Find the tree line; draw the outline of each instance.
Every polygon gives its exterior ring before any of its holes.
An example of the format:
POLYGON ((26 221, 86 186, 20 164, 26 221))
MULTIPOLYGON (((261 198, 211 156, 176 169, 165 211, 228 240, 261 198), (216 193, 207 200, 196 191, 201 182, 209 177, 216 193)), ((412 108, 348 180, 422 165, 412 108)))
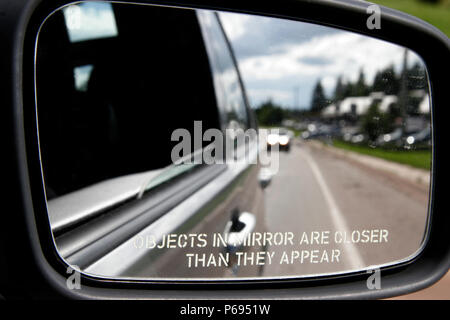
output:
POLYGON ((393 65, 387 67, 377 72, 375 76, 372 84, 368 84, 363 69, 360 70, 358 78, 355 82, 349 81, 345 82, 342 76, 338 77, 335 88, 331 97, 327 97, 321 82, 320 78, 314 87, 311 100, 310 110, 314 112, 319 112, 332 103, 338 102, 348 97, 354 97, 367 96, 373 92, 382 92, 387 95, 399 95, 402 88, 402 82, 404 82, 407 91, 419 89, 426 89, 427 83, 427 77, 424 69, 418 61, 411 68, 406 68, 406 72, 396 72, 393 65))
POLYGON ((331 96, 327 96, 321 83, 321 79, 318 80, 312 92, 310 108, 305 110, 291 109, 284 108, 271 99, 269 99, 259 105, 255 110, 258 121, 261 125, 280 125, 283 119, 291 118, 296 119, 306 115, 311 116, 319 114, 324 108, 332 103, 338 102, 348 97, 368 96, 373 92, 382 92, 387 95, 400 95, 402 88, 402 82, 404 82, 407 91, 419 89, 426 89, 427 85, 427 75, 420 63, 416 63, 409 68, 406 68, 406 72, 396 72, 393 65, 388 66, 376 73, 372 84, 368 84, 363 69, 360 70, 359 75, 356 81, 345 81, 343 76, 339 76, 331 96))

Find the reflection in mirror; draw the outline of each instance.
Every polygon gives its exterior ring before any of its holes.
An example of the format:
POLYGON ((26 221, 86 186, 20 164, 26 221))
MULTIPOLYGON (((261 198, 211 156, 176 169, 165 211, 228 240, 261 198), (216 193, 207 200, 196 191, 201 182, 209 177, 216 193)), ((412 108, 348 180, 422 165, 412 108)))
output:
POLYGON ((58 254, 70 265, 96 277, 128 279, 175 280, 276 279, 340 274, 377 268, 409 261, 420 252, 427 236, 432 142, 430 116, 430 95, 425 65, 417 54, 405 48, 365 36, 313 24, 247 15, 123 3, 81 2, 54 12, 41 26, 37 42, 35 71, 40 153, 49 220, 58 254))

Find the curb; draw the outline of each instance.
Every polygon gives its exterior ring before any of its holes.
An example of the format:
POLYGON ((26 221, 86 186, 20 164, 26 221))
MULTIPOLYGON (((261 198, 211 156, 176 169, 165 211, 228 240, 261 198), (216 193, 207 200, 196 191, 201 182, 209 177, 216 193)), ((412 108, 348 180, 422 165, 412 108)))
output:
POLYGON ((358 162, 358 163, 376 170, 381 170, 413 183, 428 187, 430 185, 431 175, 429 171, 421 169, 415 168, 409 166, 366 155, 359 154, 354 152, 341 149, 328 145, 323 144, 317 141, 302 141, 307 145, 317 149, 325 150, 332 153, 350 160, 358 162))

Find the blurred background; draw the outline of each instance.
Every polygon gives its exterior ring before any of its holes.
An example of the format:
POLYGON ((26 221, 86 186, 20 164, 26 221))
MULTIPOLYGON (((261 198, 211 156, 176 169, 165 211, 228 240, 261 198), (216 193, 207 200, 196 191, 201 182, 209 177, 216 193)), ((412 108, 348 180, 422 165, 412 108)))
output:
MULTIPOLYGON (((396 9, 415 16, 435 26, 443 32, 449 37, 450 35, 450 0, 372 0, 371 2, 386 6, 391 8, 396 9)), ((399 297, 396 299, 450 299, 450 273, 447 273, 447 275, 435 285, 419 292, 399 297)))
POLYGON ((439 29, 449 37, 450 33, 450 0, 372 0, 371 2, 395 9, 415 16, 433 25, 439 29))
MULTIPOLYGON (((307 211, 312 209, 302 206, 305 201, 295 202, 296 196, 282 190, 302 190, 305 195, 311 189, 311 182, 302 186, 298 181, 306 180, 307 172, 294 179, 302 158, 312 156, 327 175, 327 179, 341 182, 350 175, 333 176, 338 168, 334 167, 336 160, 317 151, 317 146, 323 145, 331 148, 384 160, 425 173, 430 172, 431 144, 429 96, 426 71, 420 58, 412 51, 383 42, 329 28, 280 20, 232 14, 221 14, 221 19, 235 52, 246 88, 250 103, 257 116, 261 128, 282 128, 279 139, 281 146, 291 153, 281 155, 281 173, 278 177, 284 181, 278 185, 276 178, 268 189, 267 196, 268 217, 274 216, 272 226, 281 219, 281 212, 287 212, 286 217, 293 216, 297 210, 307 211), (289 143, 281 144, 281 136, 289 143)), ((376 0, 371 2, 393 8, 418 17, 436 26, 448 36, 450 32, 450 0, 376 0)), ((394 200, 394 190, 384 197, 398 206, 399 210, 384 217, 386 221, 396 214, 400 216, 402 210, 410 212, 417 210, 416 217, 426 212, 427 187, 415 187, 414 191, 402 189, 394 200), (402 208, 401 194, 410 196, 410 208, 402 208)), ((362 212, 361 208, 369 208, 363 204, 378 197, 375 186, 363 187, 365 195, 359 195, 359 204, 345 208, 344 190, 350 190, 349 186, 361 189, 357 182, 348 180, 347 184, 339 187, 336 181, 336 194, 349 218, 352 210, 362 212)), ((450 299, 450 273, 434 286, 413 294, 402 296, 397 299, 450 299)), ((378 204, 378 213, 389 211, 390 207, 383 207, 378 204)), ((419 230, 420 220, 406 232, 414 234, 412 227, 419 230)), ((349 220, 352 224, 359 218, 356 214, 354 219, 349 220)), ((312 212, 318 213, 320 209, 315 207, 312 212)), ((405 213, 405 222, 411 222, 405 213)), ((362 259, 368 260, 373 252, 362 259)), ((402 233, 400 229, 393 233, 402 233)))

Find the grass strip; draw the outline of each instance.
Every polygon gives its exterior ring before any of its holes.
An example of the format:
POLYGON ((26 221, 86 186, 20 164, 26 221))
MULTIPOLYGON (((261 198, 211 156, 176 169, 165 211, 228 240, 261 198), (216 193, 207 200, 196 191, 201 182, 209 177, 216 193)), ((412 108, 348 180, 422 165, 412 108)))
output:
POLYGON ((388 150, 381 148, 372 148, 368 146, 362 145, 357 145, 345 142, 338 140, 333 140, 333 146, 342 149, 362 154, 380 158, 390 161, 408 165, 417 168, 428 170, 430 170, 432 158, 431 154, 431 150, 388 150))

